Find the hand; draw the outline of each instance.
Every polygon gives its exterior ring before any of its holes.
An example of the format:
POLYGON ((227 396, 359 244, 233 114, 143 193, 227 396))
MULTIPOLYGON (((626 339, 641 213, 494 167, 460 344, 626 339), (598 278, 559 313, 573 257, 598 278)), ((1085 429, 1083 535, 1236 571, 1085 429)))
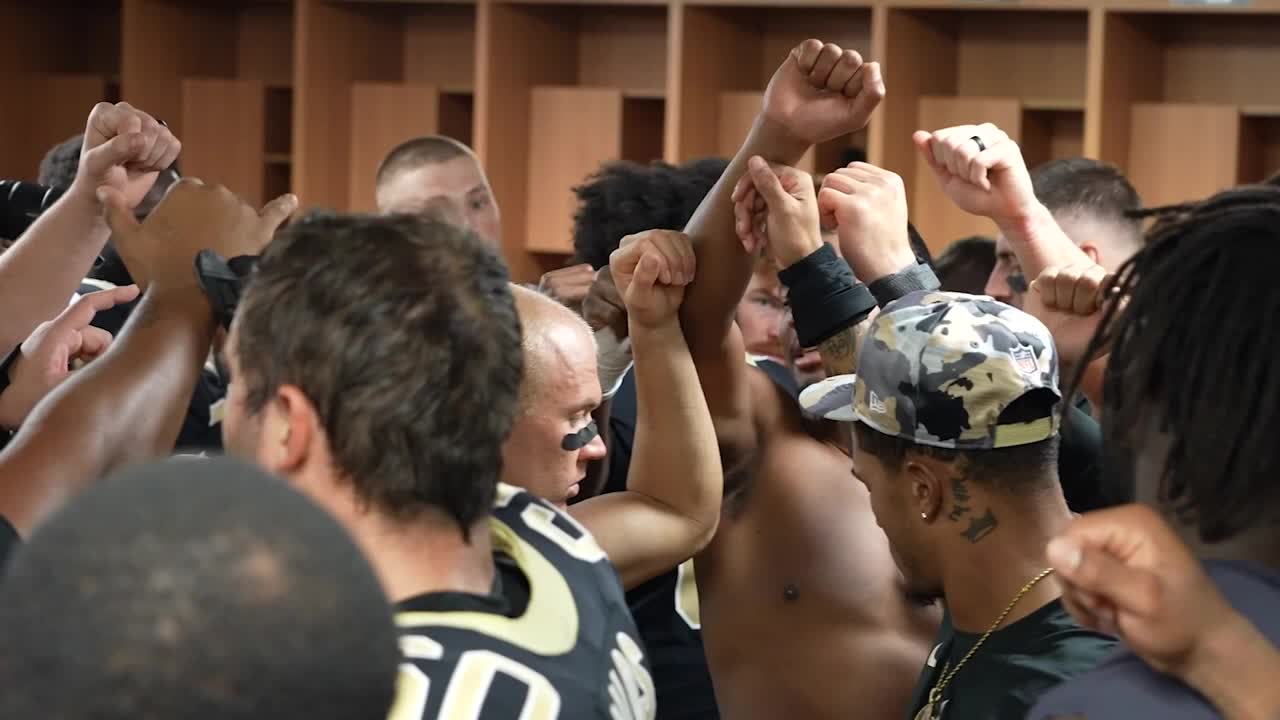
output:
POLYGON ((651 230, 623 238, 621 246, 610 255, 610 272, 625 303, 630 323, 648 327, 655 327, 675 320, 683 298, 685 286, 693 280, 696 263, 691 241, 684 233, 667 230, 651 230))
POLYGON ((753 254, 767 246, 780 268, 788 267, 821 248, 823 243, 818 216, 818 208, 812 178, 809 174, 789 166, 771 165, 758 155, 749 159, 748 172, 738 181, 733 194, 736 230, 747 252, 753 254))
POLYGON ((148 114, 122 102, 117 104, 99 103, 93 108, 87 122, 78 170, 70 193, 96 199, 98 188, 108 188, 119 194, 125 206, 131 210, 137 207, 152 187, 159 172, 172 165, 181 150, 181 144, 168 129, 148 114))
POLYGON ((899 175, 867 163, 858 162, 828 174, 818 195, 818 206, 824 226, 836 226, 840 252, 860 279, 868 283, 898 272, 916 263, 916 257, 910 245, 908 230, 908 211, 904 183, 899 175))
POLYGON ((17 428, 41 399, 69 377, 73 366, 88 362, 104 354, 112 342, 111 333, 89 325, 97 313, 134 300, 140 295, 138 286, 130 285, 83 295, 52 320, 41 323, 19 348, 20 356, 10 368, 10 385, 0 397, 0 427, 17 428))
POLYGON ((606 266, 595 273, 595 278, 582 303, 582 315, 592 329, 597 332, 607 327, 612 329, 616 338, 620 341, 628 337, 628 321, 626 305, 613 279, 610 267, 606 266))
POLYGON ((578 264, 572 266, 550 271, 542 276, 538 287, 539 291, 574 309, 580 308, 592 285, 595 280, 595 271, 590 264, 578 264))
POLYGON ((1031 179, 1018 145, 994 124, 953 126, 932 133, 918 130, 913 136, 913 141, 939 181, 944 191, 957 206, 971 214, 991 218, 999 224, 1022 222, 1040 204, 1035 197, 1031 179), (979 137, 986 150, 981 149, 974 137, 979 137))
POLYGON ((1063 367, 1077 367, 1080 362, 1088 362, 1094 359, 1085 357, 1088 346, 1095 334, 1101 317, 1101 310, 1107 298, 1115 292, 1114 277, 1098 264, 1047 268, 1031 284, 1027 300, 1024 304, 1025 310, 1039 318, 1051 332, 1063 367))
POLYGON ((1089 513, 1073 521, 1066 531, 1048 544, 1047 555, 1063 588, 1063 603, 1081 623, 1118 636, 1150 665, 1161 671, 1185 677, 1204 656, 1207 642, 1233 621, 1234 611, 1205 574, 1199 562, 1152 509, 1138 504, 1089 513))
POLYGON ((861 129, 868 124, 871 114, 884 97, 885 89, 879 63, 865 63, 857 52, 811 38, 794 48, 773 76, 765 92, 763 112, 764 119, 785 130, 795 139, 809 145, 820 143, 861 129))
POLYGON ((207 186, 195 179, 185 178, 173 186, 165 197, 142 224, 138 223, 120 193, 111 188, 100 188, 99 196, 105 206, 115 246, 131 275, 144 289, 154 282, 187 286, 195 283, 194 257, 202 250, 209 249, 228 259, 242 255, 258 255, 271 239, 275 231, 297 208, 297 198, 289 193, 269 202, 260 213, 223 186, 207 186))

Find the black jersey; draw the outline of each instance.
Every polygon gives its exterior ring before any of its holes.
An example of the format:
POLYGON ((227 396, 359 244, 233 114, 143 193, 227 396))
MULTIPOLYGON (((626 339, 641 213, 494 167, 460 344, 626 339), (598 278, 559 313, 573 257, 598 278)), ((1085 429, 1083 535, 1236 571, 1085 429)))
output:
POLYGON ((396 703, 389 720, 439 719, 444 720, 652 720, 655 710, 655 694, 650 670, 616 572, 592 536, 572 518, 518 488, 501 485, 491 524, 497 572, 494 592, 487 597, 458 593, 432 593, 410 598, 396 606, 404 656, 396 703))

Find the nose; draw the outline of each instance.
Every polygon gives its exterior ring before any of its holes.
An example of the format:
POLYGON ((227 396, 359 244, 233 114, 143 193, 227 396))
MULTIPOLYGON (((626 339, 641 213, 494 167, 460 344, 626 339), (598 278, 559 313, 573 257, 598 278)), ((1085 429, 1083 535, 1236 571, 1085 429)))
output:
POLYGON ((607 450, 602 435, 598 435, 580 450, 580 460, 586 462, 590 462, 602 459, 606 456, 607 450))
POLYGON ((992 271, 988 279, 984 289, 984 294, 988 295, 999 301, 1006 302, 1012 297, 1012 291, 1008 283, 1009 269, 1006 265, 1000 263, 992 271))

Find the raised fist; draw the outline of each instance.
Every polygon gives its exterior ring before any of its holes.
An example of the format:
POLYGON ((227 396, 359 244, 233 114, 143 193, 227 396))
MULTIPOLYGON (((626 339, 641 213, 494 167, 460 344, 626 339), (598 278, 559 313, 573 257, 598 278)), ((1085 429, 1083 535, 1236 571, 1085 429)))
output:
POLYGON ((11 384, 0 396, 0 427, 17 428, 41 399, 69 377, 74 367, 97 358, 109 348, 113 339, 110 332, 90 325, 97 313, 136 299, 140 293, 138 287, 131 285, 91 293, 81 296, 54 319, 40 324, 18 349, 19 356, 9 370, 11 384))
POLYGON ((1138 504, 1091 512, 1073 521, 1066 531, 1048 544, 1047 555, 1063 588, 1062 602, 1081 623, 1119 637, 1155 669, 1183 677, 1191 674, 1214 636, 1238 618, 1186 546, 1154 511, 1138 504))
POLYGON ((879 63, 864 63, 858 52, 810 38, 794 48, 775 73, 765 91, 763 112, 765 119, 785 130, 794 138, 808 144, 818 144, 861 129, 866 126, 873 111, 884 97, 885 88, 879 63))
POLYGON ((775 261, 784 269, 821 248, 823 244, 813 181, 809 174, 791 167, 768 163, 758 155, 749 159, 748 172, 738 181, 733 194, 735 209, 735 228, 747 252, 753 254, 767 246, 775 261))
POLYGON ((91 112, 86 125, 78 170, 71 192, 94 199, 99 188, 109 188, 119 195, 125 207, 131 210, 141 202, 153 185, 159 172, 173 164, 181 149, 181 144, 168 128, 146 113, 123 102, 115 104, 98 103, 91 112))
POLYGON ((618 340, 627 338, 628 332, 627 308, 622 296, 613 280, 610 267, 606 266, 595 273, 594 280, 582 303, 582 315, 592 330, 597 332, 606 328, 611 329, 618 340))
POLYGON ((1101 310, 1108 297, 1115 291, 1114 276, 1099 264, 1069 266, 1062 268, 1052 266, 1045 269, 1031 284, 1024 309, 1038 318, 1052 333, 1062 366, 1066 368, 1078 367, 1079 363, 1094 360, 1086 356, 1088 346, 1095 334, 1101 318, 1101 310))
POLYGON ((540 280, 538 290, 575 310, 579 310, 595 279, 596 273, 590 264, 579 264, 554 270, 543 275, 540 280))
POLYGON ((958 207, 974 215, 990 218, 999 224, 1016 222, 1028 216, 1038 204, 1029 174, 1019 147, 1008 135, 993 124, 985 123, 981 125, 965 125, 946 128, 932 133, 921 131, 914 133, 913 140, 947 195, 958 207))
POLYGON ((904 183, 899 175, 864 162, 857 162, 826 175, 818 195, 818 205, 824 226, 836 226, 840 252, 860 279, 869 283, 907 268, 917 262, 908 235, 908 211, 904 183))
POLYGON ((650 230, 623 238, 621 246, 610 255, 610 273, 625 303, 630 323, 650 327, 656 327, 676 319, 686 286, 693 280, 696 262, 691 240, 681 232, 666 230, 650 230))
POLYGON ((144 288, 153 283, 195 284, 194 258, 202 250, 209 249, 228 259, 242 255, 258 255, 271 239, 276 229, 296 210, 298 202, 295 196, 286 194, 270 202, 259 212, 224 186, 206 186, 197 179, 185 178, 175 184, 143 223, 139 224, 120 193, 110 188, 99 188, 99 196, 106 207, 107 218, 116 248, 133 278, 144 288))

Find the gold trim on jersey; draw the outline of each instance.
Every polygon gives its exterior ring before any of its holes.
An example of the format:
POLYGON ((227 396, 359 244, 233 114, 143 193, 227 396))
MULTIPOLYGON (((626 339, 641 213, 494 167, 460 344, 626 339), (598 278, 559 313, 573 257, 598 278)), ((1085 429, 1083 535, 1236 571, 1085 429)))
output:
POLYGON ((396 614, 396 624, 403 628, 430 626, 469 630, 489 635, 532 653, 547 656, 562 655, 572 650, 578 641, 579 618, 577 606, 572 591, 562 575, 538 550, 522 539, 514 530, 497 518, 490 518, 490 526, 494 548, 509 555, 528 579, 530 588, 528 604, 523 614, 515 618, 484 612, 443 612, 409 611, 396 614))

